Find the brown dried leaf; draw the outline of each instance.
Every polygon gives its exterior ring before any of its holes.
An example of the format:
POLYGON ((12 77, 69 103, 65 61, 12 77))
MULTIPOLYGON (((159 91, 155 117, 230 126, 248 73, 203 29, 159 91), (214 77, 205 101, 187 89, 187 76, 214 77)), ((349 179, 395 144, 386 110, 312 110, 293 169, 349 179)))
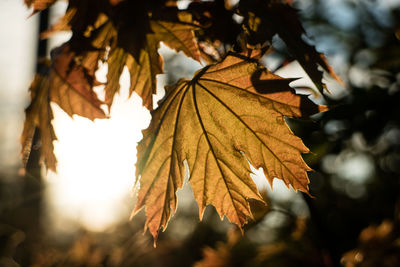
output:
POLYGON ((120 85, 119 80, 120 82, 120 77, 123 71, 128 55, 122 48, 115 48, 110 54, 107 61, 108 64, 107 81, 104 91, 105 91, 105 103, 110 107, 113 101, 114 95, 119 91, 120 85))
MULTIPOLYGON (((157 39, 165 43, 169 47, 177 51, 177 52, 182 51, 185 55, 194 59, 200 62, 200 54, 197 43, 195 41, 193 29, 194 29, 194 24, 181 23, 165 21, 156 21, 151 21, 151 29, 155 34, 157 39)), ((191 19, 190 14, 185 13, 180 17, 185 16, 184 20, 190 21, 191 19)))
POLYGON ((157 20, 153 19, 149 21, 150 28, 147 31, 141 42, 143 46, 137 46, 128 45, 126 44, 138 42, 137 38, 142 38, 135 34, 127 35, 119 45, 121 48, 117 47, 110 52, 110 56, 108 60, 109 72, 107 77, 106 96, 106 103, 111 106, 114 95, 119 89, 119 78, 123 70, 124 64, 128 67, 131 76, 130 93, 135 92, 142 98, 144 106, 151 110, 153 109, 153 102, 152 97, 156 92, 156 75, 163 73, 163 61, 157 50, 161 41, 176 51, 181 51, 186 55, 196 60, 200 61, 200 54, 193 34, 194 25, 189 24, 182 22, 176 22, 157 20))
POLYGON ((106 95, 105 102, 110 107, 112 103, 114 96, 119 90, 120 87, 119 80, 125 65, 128 67, 130 74, 130 87, 129 91, 131 95, 135 91, 142 99, 144 106, 151 110, 153 107, 152 95, 156 93, 156 75, 163 73, 162 69, 163 63, 162 59, 157 50, 159 47, 159 42, 156 41, 153 34, 147 34, 145 43, 143 49, 140 49, 138 59, 135 58, 132 53, 128 52, 124 48, 117 47, 111 51, 107 62, 108 66, 107 83, 105 89, 106 95))
MULTIPOLYGON (((143 98, 143 105, 149 109, 153 109, 152 97, 156 92, 156 75, 163 73, 163 61, 157 50, 161 41, 177 52, 181 51, 186 55, 200 62, 200 53, 194 35, 195 24, 191 23, 192 19, 190 14, 179 10, 175 7, 166 8, 161 14, 148 14, 146 4, 138 4, 136 10, 134 3, 125 1, 111 1, 107 11, 107 3, 102 2, 98 4, 93 0, 85 1, 71 0, 65 16, 51 28, 42 34, 42 38, 46 38, 56 32, 64 30, 72 30, 76 36, 74 41, 79 44, 83 37, 89 45, 82 47, 76 45, 71 49, 74 53, 75 61, 79 56, 84 68, 78 72, 87 72, 93 77, 99 60, 105 60, 108 64, 107 84, 105 89, 106 95, 105 103, 110 107, 115 94, 119 91, 119 82, 124 66, 128 66, 131 76, 130 94, 134 91, 143 98), (104 59, 105 51, 110 48, 108 57, 104 59), (134 15, 126 12, 135 9, 134 15)), ((85 78, 82 83, 87 84, 87 79, 85 78)), ((71 63, 73 58, 68 58, 71 63)))
POLYGON ((54 150, 53 141, 57 139, 51 122, 53 118, 53 114, 50 106, 49 91, 49 81, 47 76, 41 74, 37 74, 30 87, 31 97, 31 103, 25 111, 26 115, 23 132, 21 138, 22 150, 21 150, 24 166, 26 166, 31 151, 33 138, 36 128, 40 131, 41 150, 44 161, 47 168, 53 171, 56 171, 57 160, 53 151, 54 150))
POLYGON ((99 100, 92 87, 98 84, 95 78, 95 73, 98 69, 99 61, 105 60, 106 52, 106 48, 110 45, 112 38, 116 33, 112 23, 108 21, 105 15, 100 14, 96 22, 96 28, 90 31, 90 37, 72 37, 70 41, 57 48, 52 51, 52 70, 50 73, 50 92, 51 100, 55 102, 71 116, 75 114, 86 117, 92 120, 96 118, 106 118, 105 112, 99 107, 104 103, 99 100))
POLYGON ((107 118, 104 112, 100 107, 102 103, 98 98, 95 92, 92 90, 95 83, 94 72, 93 66, 93 60, 89 60, 92 64, 90 64, 85 60, 86 64, 92 65, 92 69, 88 69, 82 64, 76 61, 76 54, 71 48, 70 43, 65 43, 65 44, 53 51, 53 61, 49 79, 50 79, 50 99, 59 105, 65 112, 71 116, 76 114, 93 120, 97 118, 107 118))
POLYGON ((146 206, 146 224, 153 236, 157 238, 160 228, 165 229, 171 216, 175 212, 177 203, 176 194, 177 189, 182 187, 184 176, 183 160, 187 161, 190 172, 190 183, 197 201, 201 218, 207 205, 213 205, 221 217, 225 216, 232 222, 241 227, 252 217, 248 199, 263 201, 250 175, 249 161, 256 168, 262 167, 270 184, 275 177, 283 180, 286 185, 292 185, 294 189, 308 192, 308 181, 307 173, 310 169, 300 155, 309 151, 298 137, 293 134, 285 122, 284 117, 306 117, 325 109, 312 103, 306 96, 295 95, 289 85, 290 79, 285 79, 270 73, 253 60, 237 55, 229 55, 221 63, 209 66, 199 71, 191 81, 182 80, 175 86, 167 89, 167 96, 158 109, 153 112, 153 118, 149 128, 142 132, 144 136, 138 147, 137 175, 140 179, 140 187, 137 204, 134 213, 146 206))
POLYGON ((146 36, 146 46, 140 52, 138 62, 133 56, 129 56, 126 63, 131 75, 130 94, 134 91, 142 98, 143 104, 146 107, 150 110, 154 109, 153 108, 153 101, 152 97, 156 92, 157 83, 156 79, 156 75, 163 73, 163 61, 161 57, 157 51, 159 47, 159 42, 151 35, 146 36))
POLYGON ((72 30, 71 29, 70 24, 71 20, 76 16, 77 10, 76 8, 68 8, 64 16, 60 18, 57 22, 48 29, 40 34, 41 39, 46 39, 50 37, 54 34, 59 32, 72 30))
POLYGON ((322 81, 323 76, 323 72, 318 69, 318 65, 321 67, 341 84, 343 83, 339 76, 332 69, 323 54, 316 51, 315 47, 308 44, 303 40, 302 35, 306 34, 304 29, 299 19, 297 10, 292 7, 288 4, 280 3, 278 1, 264 2, 256 0, 241 3, 241 9, 246 17, 245 28, 248 34, 249 42, 250 46, 269 41, 270 43, 274 34, 278 34, 286 44, 290 52, 293 56, 302 66, 320 92, 327 88, 322 81))

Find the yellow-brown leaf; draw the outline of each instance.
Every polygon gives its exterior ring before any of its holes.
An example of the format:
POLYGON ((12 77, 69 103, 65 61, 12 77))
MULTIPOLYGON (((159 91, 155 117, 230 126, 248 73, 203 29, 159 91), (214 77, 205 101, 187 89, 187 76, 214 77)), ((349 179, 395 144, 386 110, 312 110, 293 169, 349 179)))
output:
POLYGON ((100 106, 103 103, 97 97, 96 93, 92 90, 95 83, 95 79, 93 75, 93 70, 87 69, 83 65, 76 62, 75 53, 67 43, 53 51, 54 58, 50 75, 50 99, 59 105, 65 112, 71 116, 75 114, 94 120, 96 118, 107 118, 100 106))
POLYGON ((107 83, 105 89, 106 96, 105 99, 106 104, 110 107, 112 103, 114 96, 119 90, 120 86, 119 82, 124 66, 127 66, 130 73, 130 86, 129 93, 132 94, 134 92, 142 98, 143 105, 151 111, 153 108, 153 96, 156 92, 156 75, 163 73, 163 61, 157 50, 159 47, 159 42, 156 41, 153 34, 148 34, 143 48, 139 50, 139 55, 137 60, 132 53, 126 51, 124 48, 116 47, 111 51, 107 61, 108 65, 107 83))
POLYGON ((164 21, 151 21, 151 27, 153 31, 157 36, 158 39, 163 42, 169 47, 177 51, 177 52, 182 51, 185 55, 194 59, 200 62, 200 52, 197 43, 194 38, 194 31, 193 33, 194 26, 191 24, 180 23, 164 21))
POLYGON ((77 10, 76 8, 71 8, 66 11, 66 12, 64 16, 60 18, 57 22, 48 29, 40 34, 41 39, 45 39, 50 37, 54 34, 63 31, 67 31, 71 30, 70 23, 72 19, 76 16, 77 10))
POLYGON ((108 67, 107 78, 107 82, 104 90, 105 92, 105 103, 110 107, 113 101, 114 95, 119 91, 120 85, 119 80, 120 82, 120 77, 123 71, 128 55, 122 48, 115 48, 110 54, 107 61, 108 67))
MULTIPOLYGON (((195 26, 186 22, 149 19, 149 29, 144 25, 139 31, 145 31, 144 36, 137 34, 132 29, 132 33, 124 33, 122 37, 118 38, 118 42, 115 47, 112 47, 107 61, 108 65, 107 85, 105 89, 106 95, 106 103, 110 106, 112 103, 114 95, 119 91, 119 79, 125 65, 128 67, 130 74, 130 94, 136 92, 142 99, 144 106, 151 110, 153 109, 153 96, 156 92, 156 86, 157 84, 156 75, 163 73, 163 61, 157 50, 161 41, 176 51, 181 51, 187 56, 199 61, 200 55, 194 35, 193 30, 195 26)), ((146 21, 142 23, 146 26, 146 21)), ((140 26, 135 24, 135 28, 140 26)))
POLYGON ((285 122, 284 116, 293 117, 307 117, 324 109, 311 102, 306 96, 296 95, 288 85, 291 79, 285 79, 270 73, 253 60, 237 55, 229 55, 221 63, 207 67, 197 73, 191 81, 182 80, 174 87, 167 89, 167 96, 158 109, 153 112, 153 118, 149 128, 143 132, 144 136, 138 147, 137 175, 140 179, 140 188, 134 213, 146 206, 146 225, 156 239, 160 228, 165 229, 171 216, 175 211, 177 202, 175 193, 178 188, 182 187, 184 176, 184 168, 183 161, 187 161, 190 172, 190 183, 197 201, 201 218, 208 203, 214 206, 221 217, 225 216, 232 222, 241 227, 252 217, 248 200, 253 199, 263 201, 254 183, 250 177, 251 172, 247 160, 256 168, 262 167, 269 182, 276 178, 282 179, 287 185, 292 185, 295 190, 308 191, 308 181, 307 173, 310 169, 303 160, 301 154, 309 151, 300 139, 293 134, 285 122))
POLYGON ((148 35, 146 38, 146 44, 144 48, 140 50, 139 57, 139 62, 131 55, 127 58, 127 66, 130 72, 131 76, 130 93, 135 92, 142 98, 143 104, 146 107, 150 110, 154 109, 153 108, 153 102, 152 98, 153 94, 156 94, 156 85, 157 87, 156 75, 163 73, 163 61, 161 57, 157 51, 159 47, 159 42, 155 39, 153 35, 148 35))
POLYGON ((36 129, 40 130, 41 151, 47 168, 55 172, 56 170, 57 161, 53 151, 54 147, 52 142, 57 139, 53 128, 51 122, 53 118, 53 114, 50 106, 49 91, 49 82, 48 77, 40 74, 37 74, 30 87, 31 95, 31 103, 25 111, 26 115, 23 132, 21 138, 22 149, 21 152, 24 166, 25 166, 29 158, 31 150, 33 138, 36 129))

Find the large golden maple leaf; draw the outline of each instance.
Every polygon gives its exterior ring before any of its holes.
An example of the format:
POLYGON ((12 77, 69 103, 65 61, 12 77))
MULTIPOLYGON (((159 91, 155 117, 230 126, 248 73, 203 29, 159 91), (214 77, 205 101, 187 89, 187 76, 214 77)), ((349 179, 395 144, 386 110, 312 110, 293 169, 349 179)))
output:
POLYGON ((152 114, 153 118, 151 124, 143 133, 144 137, 138 146, 137 174, 140 185, 136 207, 134 213, 145 207, 147 219, 146 225, 156 240, 160 229, 165 228, 177 205, 176 191, 183 186, 185 172, 184 161, 187 161, 190 173, 189 181, 199 208, 201 218, 207 205, 213 205, 221 217, 226 216, 229 221, 241 227, 252 217, 248 199, 263 201, 250 175, 249 161, 256 168, 262 167, 269 182, 276 178, 281 179, 296 190, 308 192, 308 178, 307 173, 310 169, 303 160, 301 154, 309 151, 299 137, 295 136, 286 123, 284 117, 303 118, 324 110, 325 106, 319 106, 310 101, 307 96, 295 94, 289 84, 293 79, 285 79, 271 73, 255 61, 241 55, 230 54, 220 63, 206 67, 195 74, 193 80, 180 80, 176 86, 168 88, 166 97, 152 114))

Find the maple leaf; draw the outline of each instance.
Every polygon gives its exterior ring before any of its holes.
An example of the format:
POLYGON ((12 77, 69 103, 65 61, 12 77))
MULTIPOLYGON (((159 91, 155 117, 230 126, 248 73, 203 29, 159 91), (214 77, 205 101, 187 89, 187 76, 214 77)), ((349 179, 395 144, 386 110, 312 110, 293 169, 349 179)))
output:
POLYGON ((178 21, 166 21, 168 20, 155 19, 150 22, 151 30, 155 33, 157 41, 161 41, 171 48, 178 52, 182 51, 186 56, 190 57, 195 60, 200 62, 200 54, 197 43, 194 38, 194 34, 193 30, 197 27, 191 22, 192 18, 190 14, 185 12, 180 12, 176 15, 180 17, 178 21))
MULTIPOLYGON (((52 50, 52 67, 50 73, 50 94, 51 100, 57 103, 65 112, 71 116, 76 114, 93 120, 97 118, 106 118, 104 111, 100 108, 103 102, 99 100, 96 94, 93 90, 94 86, 100 84, 96 81, 95 74, 99 65, 99 61, 104 60, 106 55, 106 49, 115 33, 111 23, 107 23, 107 18, 104 14, 99 14, 96 24, 96 28, 92 29, 86 36, 72 36, 72 38, 61 46, 52 50)), ((70 17, 67 10, 66 16, 70 17)), ((75 8, 70 9, 75 11, 75 8)))
POLYGON ((159 47, 159 41, 156 40, 154 34, 149 33, 145 36, 145 40, 142 48, 137 51, 133 51, 122 48, 117 48, 110 52, 108 63, 109 68, 107 78, 107 84, 105 89, 106 95, 106 103, 111 106, 114 95, 119 89, 119 78, 123 70, 120 66, 127 66, 130 73, 130 86, 129 93, 135 92, 142 98, 143 104, 146 107, 151 110, 153 109, 153 102, 152 97, 156 92, 156 75, 163 73, 163 61, 160 55, 157 51, 159 47), (137 53, 137 58, 133 55, 137 53))
POLYGON ((42 39, 46 39, 52 36, 53 34, 64 31, 70 31, 71 29, 71 24, 75 21, 79 20, 80 14, 82 13, 78 12, 78 8, 74 6, 70 3, 67 9, 65 14, 54 24, 48 29, 43 32, 40 33, 41 40, 42 39))
MULTIPOLYGON (((35 78, 30 87, 31 98, 31 102, 25 111, 26 115, 23 132, 21 138, 22 149, 21 152, 24 166, 26 166, 31 150, 34 134, 36 129, 39 129, 40 133, 41 149, 42 155, 44 159, 46 167, 54 172, 56 169, 57 160, 53 151, 54 150, 53 141, 57 139, 53 128, 51 122, 53 118, 53 114, 50 106, 49 91, 49 80, 47 76, 42 74, 36 74, 35 78)), ((45 72, 48 72, 48 68, 45 72)))
POLYGON ((143 132, 143 139, 138 146, 138 158, 136 174, 139 178, 140 186, 137 203, 133 215, 145 206, 147 219, 145 229, 149 228, 152 235, 157 238, 160 228, 165 229, 170 218, 176 209, 177 202, 176 193, 177 189, 182 187, 184 178, 184 161, 187 161, 190 172, 190 184, 199 207, 200 218, 202 218, 205 207, 209 204, 213 205, 221 217, 226 216, 230 221, 241 227, 252 217, 248 200, 253 199, 263 201, 251 177, 248 161, 256 168, 262 167, 269 182, 276 178, 282 179, 286 185, 292 185, 294 189, 308 192, 308 181, 307 173, 310 169, 302 159, 301 154, 309 152, 300 139, 293 134, 285 122, 284 116, 300 118, 305 118, 326 108, 316 105, 305 96, 294 94, 288 84, 294 80, 282 78, 269 72, 255 61, 240 55, 228 55, 221 63, 206 67, 197 73, 192 80, 181 80, 174 87, 166 88, 167 96, 160 105, 152 114, 152 121, 148 129, 143 132))
POLYGON ((200 30, 195 33, 198 40, 202 58, 208 63, 214 63, 220 60, 223 55, 222 51, 226 52, 226 48, 225 44, 231 44, 236 46, 241 29, 241 27, 233 18, 234 14, 234 9, 230 7, 229 1, 194 1, 189 4, 187 11, 191 13, 194 19, 200 26, 200 30))
MULTIPOLYGON (((104 89, 105 93, 105 103, 110 107, 113 101, 114 95, 119 91, 120 85, 120 77, 122 73, 129 55, 121 48, 116 48, 110 54, 107 61, 108 64, 107 81, 106 85, 104 89)), ((132 77, 131 80, 132 83, 132 77)))
POLYGON ((109 71, 107 77, 107 84, 105 90, 106 94, 106 98, 105 102, 110 106, 114 96, 119 89, 119 78, 123 70, 122 66, 127 65, 131 76, 130 93, 135 92, 142 98, 144 106, 151 110, 153 109, 152 95, 156 93, 156 75, 163 73, 163 61, 157 50, 161 41, 165 43, 168 47, 177 51, 181 51, 187 56, 195 60, 200 61, 200 55, 193 31, 196 26, 187 22, 191 19, 190 14, 182 12, 174 13, 177 11, 173 10, 169 12, 178 17, 174 20, 167 20, 154 15, 148 22, 145 18, 144 25, 144 29, 148 28, 145 32, 144 37, 129 33, 122 33, 124 37, 117 42, 117 47, 110 52, 110 56, 108 60, 109 71), (141 45, 131 45, 136 43, 141 43, 141 45))
POLYGON ((163 73, 163 61, 157 50, 161 41, 177 52, 181 51, 188 56, 200 62, 200 53, 193 32, 197 26, 192 22, 191 14, 179 10, 175 7, 166 8, 161 11, 149 13, 148 6, 144 3, 135 3, 131 1, 115 1, 98 3, 92 0, 88 1, 71 0, 66 13, 55 25, 41 35, 44 39, 59 31, 72 30, 75 36, 88 39, 91 48, 98 51, 86 51, 80 47, 74 51, 76 55, 88 60, 88 54, 92 54, 92 65, 85 69, 93 74, 97 68, 98 60, 102 60, 108 63, 107 83, 105 89, 105 102, 110 108, 115 94, 120 90, 119 80, 125 65, 129 69, 131 77, 130 94, 135 91, 143 100, 143 105, 149 109, 153 109, 152 95, 156 93, 156 75, 163 73), (109 49, 108 57, 103 57, 105 49, 109 49))
POLYGON ((104 0, 99 1, 97 0, 87 0, 83 1, 79 0, 69 0, 68 7, 65 14, 54 24, 50 28, 45 31, 41 33, 41 38, 44 39, 49 37, 55 33, 62 31, 72 31, 75 36, 82 36, 89 37, 92 31, 98 28, 105 23, 104 19, 106 18, 105 12, 109 9, 108 3, 104 0))
POLYGON ((50 99, 59 105, 65 112, 71 116, 75 114, 94 120, 96 118, 107 118, 104 112, 100 107, 102 103, 98 98, 96 94, 92 89, 95 84, 94 72, 97 67, 97 60, 94 60, 88 57, 81 63, 76 62, 76 54, 71 47, 70 43, 66 43, 52 52, 53 59, 52 66, 49 77, 50 83, 50 99))
POLYGON ((326 87, 322 80, 323 76, 323 72, 318 69, 319 65, 342 85, 343 83, 338 75, 332 70, 323 53, 318 53, 314 47, 308 44, 303 40, 302 35, 306 34, 304 29, 299 19, 297 10, 292 7, 288 4, 280 3, 276 1, 264 2, 257 0, 250 0, 252 1, 240 2, 240 10, 245 15, 246 19, 244 26, 247 31, 249 40, 250 48, 256 44, 263 43, 267 41, 271 42, 274 35, 278 34, 288 47, 289 51, 300 64, 307 73, 319 91, 322 92, 326 87))
POLYGON ((84 0, 86 1, 78 0, 68 0, 69 4, 64 18, 61 18, 61 21, 67 21, 70 28, 75 35, 80 35, 87 36, 90 32, 91 29, 96 28, 96 24, 99 20, 99 16, 102 17, 101 14, 105 14, 110 8, 109 2, 106 0, 84 0))

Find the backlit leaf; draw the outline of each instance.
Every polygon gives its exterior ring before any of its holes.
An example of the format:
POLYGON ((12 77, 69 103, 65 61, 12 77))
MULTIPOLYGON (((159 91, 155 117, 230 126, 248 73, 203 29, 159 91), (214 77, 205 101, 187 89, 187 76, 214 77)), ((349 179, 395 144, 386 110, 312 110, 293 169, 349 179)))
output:
MULTIPOLYGON (((182 51, 185 55, 194 59, 200 62, 200 53, 197 44, 194 40, 194 34, 193 30, 194 26, 191 24, 171 22, 158 20, 159 21, 155 20, 151 22, 151 27, 152 31, 156 34, 158 40, 163 42, 172 49, 174 49, 179 52, 182 51)), ((190 14, 182 14, 181 17, 185 16, 188 21, 192 20, 190 14)))
POLYGON ((134 213, 145 207, 147 219, 145 224, 156 239, 160 229, 165 229, 170 218, 175 211, 177 203, 176 194, 177 189, 182 187, 184 178, 184 161, 187 161, 190 172, 190 183, 197 201, 201 218, 207 205, 213 205, 221 217, 225 216, 232 222, 241 227, 252 217, 248 200, 253 199, 263 201, 251 177, 248 161, 256 168, 262 167, 269 183, 275 178, 282 179, 286 185, 292 185, 294 189, 308 192, 308 181, 307 173, 310 169, 303 160, 301 154, 309 151, 298 137, 293 134, 285 122, 284 116, 301 118, 305 118, 324 109, 310 101, 306 96, 296 95, 288 85, 293 79, 285 79, 271 73, 254 61, 239 55, 229 55, 220 63, 206 67, 197 73, 192 80, 181 80, 173 87, 167 88, 167 96, 157 109, 152 114, 153 118, 149 128, 142 132, 144 136, 138 147, 137 175, 140 179, 140 187, 137 204, 134 213))
POLYGON ((70 45, 67 43, 53 51, 53 62, 50 74, 50 99, 59 105, 65 112, 71 116, 75 114, 94 120, 96 118, 107 118, 100 106, 103 103, 98 98, 96 94, 92 89, 95 83, 93 70, 85 67, 86 66, 75 61, 75 52, 71 49, 70 45))
POLYGON ((161 57, 157 51, 159 47, 159 42, 155 39, 153 35, 147 35, 146 38, 146 44, 144 48, 140 51, 138 60, 130 55, 127 60, 127 65, 131 76, 130 93, 135 92, 142 98, 144 106, 151 110, 153 109, 153 103, 152 96, 156 93, 156 89, 157 84, 156 79, 156 75, 163 73, 163 61, 161 57))
MULTIPOLYGON (((149 28, 143 37, 133 34, 125 34, 125 37, 118 43, 116 48, 110 51, 110 56, 108 60, 109 72, 107 77, 106 96, 106 103, 111 106, 114 95, 119 89, 119 78, 123 69, 120 65, 126 65, 130 73, 130 93, 135 92, 142 98, 144 106, 151 110, 153 107, 152 95, 156 93, 156 75, 163 73, 163 61, 158 51, 160 42, 162 41, 171 48, 177 51, 181 51, 186 55, 196 60, 200 61, 200 54, 193 33, 194 26, 183 21, 175 21, 157 20, 154 18, 149 21, 149 28), (140 46, 130 44, 141 43, 140 46), (143 38, 143 40, 138 40, 138 38, 143 38)), ((187 19, 188 14, 181 15, 182 19, 187 19)))
POLYGON ((328 73, 340 83, 343 83, 340 78, 333 70, 328 63, 324 55, 316 51, 315 47, 308 44, 303 40, 302 35, 306 34, 304 29, 299 19, 297 10, 287 4, 281 3, 277 1, 264 1, 252 0, 250 1, 241 1, 241 11, 246 18, 245 25, 248 35, 248 41, 251 46, 261 43, 272 41, 272 37, 276 34, 284 41, 293 57, 298 61, 309 76, 320 92, 326 89, 325 84, 322 82, 323 74, 318 68, 319 66, 328 73))
MULTIPOLYGON (((188 56, 200 62, 200 53, 193 32, 197 27, 192 21, 191 14, 179 10, 173 6, 157 12, 149 12, 149 6, 145 3, 136 3, 129 1, 102 1, 98 3, 93 0, 83 1, 71 0, 65 15, 47 31, 42 34, 42 38, 46 38, 59 31, 71 30, 74 34, 69 46, 69 57, 63 57, 67 52, 56 51, 58 56, 54 58, 57 62, 53 65, 59 69, 60 64, 71 67, 72 72, 71 76, 78 77, 77 73, 82 74, 82 82, 85 86, 94 83, 89 79, 93 79, 99 60, 105 61, 108 65, 107 83, 105 89, 106 95, 105 102, 110 108, 115 94, 119 91, 119 80, 125 65, 129 68, 131 78, 130 93, 135 92, 142 98, 144 106, 151 110, 153 106, 152 99, 156 91, 156 75, 163 73, 163 61, 158 52, 160 42, 164 42, 168 46, 178 52, 181 51, 188 56), (83 46, 75 45, 80 42, 87 42, 83 46), (76 64, 76 61, 82 61, 82 64, 76 64), (108 53, 104 52, 108 49, 108 53)), ((100 104, 89 95, 89 101, 97 108, 100 104)), ((64 102, 62 107, 70 114, 74 113, 71 108, 68 109, 64 102)), ((65 74, 57 83, 67 83, 65 74)), ((99 116, 94 113, 88 117, 92 119, 99 116)), ((56 102, 61 104, 61 99, 57 98, 56 102)), ((84 89, 85 93, 90 91, 84 89)))
MULTIPOLYGON (((145 40, 142 48, 137 51, 126 50, 126 48, 116 47, 111 50, 107 61, 108 65, 107 83, 105 88, 106 96, 105 101, 108 106, 111 106, 114 96, 119 90, 120 86, 119 82, 124 66, 127 66, 130 73, 130 94, 136 92, 142 99, 144 106, 151 110, 153 106, 152 96, 156 93, 156 75, 163 73, 163 62, 161 57, 157 51, 159 47, 159 42, 154 38, 154 34, 149 33, 145 36, 145 40), (138 57, 133 56, 138 52, 138 57)), ((133 43, 136 40, 132 39, 133 43)))
POLYGON ((53 114, 50 106, 49 93, 49 81, 47 75, 37 74, 30 87, 31 97, 31 103, 25 111, 26 115, 23 132, 21 138, 22 150, 21 150, 24 166, 26 165, 31 151, 34 133, 37 128, 40 133, 41 152, 45 162, 46 167, 52 171, 56 170, 57 161, 53 151, 54 150, 53 141, 57 139, 51 122, 53 118, 53 114))
POLYGON ((52 70, 50 73, 50 90, 51 100, 57 103, 65 111, 71 116, 75 114, 86 117, 92 120, 96 118, 106 118, 104 111, 100 107, 103 102, 99 100, 92 87, 98 84, 95 78, 95 74, 99 65, 99 61, 104 61, 106 54, 106 50, 110 43, 112 38, 116 33, 111 23, 107 21, 107 16, 100 14, 96 22, 96 28, 90 31, 90 37, 74 37, 68 42, 57 48, 52 51, 52 70))

